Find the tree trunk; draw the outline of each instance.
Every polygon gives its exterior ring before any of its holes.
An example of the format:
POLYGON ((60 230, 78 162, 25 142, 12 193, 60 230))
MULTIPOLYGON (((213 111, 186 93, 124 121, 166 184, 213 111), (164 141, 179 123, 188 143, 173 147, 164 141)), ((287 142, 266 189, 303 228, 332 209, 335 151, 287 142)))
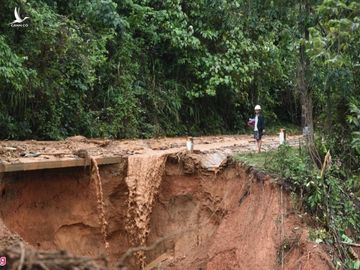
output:
POLYGON ((305 20, 300 20, 299 28, 301 29, 303 36, 304 41, 300 43, 299 52, 298 82, 299 93, 300 91, 301 112, 301 116, 302 128, 307 131, 307 135, 305 137, 307 148, 308 146, 309 153, 312 159, 317 166, 321 166, 321 160, 315 146, 314 139, 313 109, 312 94, 311 87, 309 83, 309 79, 310 63, 305 50, 305 42, 309 40, 309 32, 307 23, 310 12, 310 7, 309 0, 303 0, 299 5, 299 16, 305 16, 305 20))
POLYGON ((308 68, 308 63, 307 58, 305 52, 305 46, 300 44, 300 54, 299 71, 298 86, 300 91, 301 113, 301 117, 302 127, 308 127, 310 135, 310 137, 313 137, 313 130, 314 130, 312 110, 313 110, 312 101, 312 94, 308 84, 307 78, 308 68))

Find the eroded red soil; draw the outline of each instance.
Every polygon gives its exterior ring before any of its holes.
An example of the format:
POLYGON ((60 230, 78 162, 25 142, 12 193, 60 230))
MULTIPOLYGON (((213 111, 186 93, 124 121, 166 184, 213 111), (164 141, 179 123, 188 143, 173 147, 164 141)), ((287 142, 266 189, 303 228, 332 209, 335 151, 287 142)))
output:
MULTIPOLYGON (((147 155, 142 155, 138 158, 124 158, 122 163, 100 167, 108 225, 108 233, 110 269, 113 269, 120 260, 131 269, 141 269, 138 255, 124 258, 124 253, 135 245, 145 245, 151 247, 141 256, 144 260, 145 269, 253 269, 257 270, 268 269, 331 269, 331 262, 321 246, 309 241, 307 235, 307 227, 291 206, 288 194, 279 187, 270 177, 259 175, 255 172, 225 159, 219 163, 218 169, 209 168, 209 160, 216 161, 224 155, 176 153, 168 155, 160 180, 157 176, 164 157, 160 155, 147 160, 147 155)), ((90 180, 89 171, 85 168, 47 170, 6 174, 0 183, 0 217, 11 232, 17 233, 27 242, 37 249, 48 250, 64 249, 75 255, 96 256, 106 253, 100 224, 94 185, 90 180)))

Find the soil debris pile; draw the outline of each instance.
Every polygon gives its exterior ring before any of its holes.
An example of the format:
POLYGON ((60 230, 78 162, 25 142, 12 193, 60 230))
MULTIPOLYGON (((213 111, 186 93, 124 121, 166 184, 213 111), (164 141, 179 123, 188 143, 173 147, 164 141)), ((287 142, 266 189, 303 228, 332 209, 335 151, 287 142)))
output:
MULTIPOLYGON (((128 205, 127 222, 126 228, 129 235, 131 245, 135 247, 144 245, 150 230, 149 229, 150 220, 155 196, 158 192, 165 170, 166 156, 162 155, 135 155, 128 158, 128 175, 125 180, 127 184, 129 191, 128 205)), ((141 251, 137 256, 139 260, 139 266, 143 269, 145 257, 141 251)))
POLYGON ((97 270, 106 269, 107 262, 104 257, 95 258, 71 256, 67 252, 63 251, 48 252, 46 251, 37 251, 29 246, 25 246, 23 242, 19 241, 18 243, 8 247, 0 252, 7 258, 7 264, 9 267, 9 269, 27 269, 46 270, 50 269, 67 270, 97 270), (105 266, 100 268, 94 261, 96 260, 101 261, 105 266))
POLYGON ((52 269, 63 270, 96 270, 107 269, 108 263, 107 259, 104 257, 93 258, 87 257, 72 256, 65 251, 38 251, 26 242, 19 236, 9 231, 0 218, 0 254, 2 258, 6 258, 6 265, 3 269, 20 269, 25 270, 29 269, 44 270, 52 269), (99 263, 98 265, 95 261, 99 263))

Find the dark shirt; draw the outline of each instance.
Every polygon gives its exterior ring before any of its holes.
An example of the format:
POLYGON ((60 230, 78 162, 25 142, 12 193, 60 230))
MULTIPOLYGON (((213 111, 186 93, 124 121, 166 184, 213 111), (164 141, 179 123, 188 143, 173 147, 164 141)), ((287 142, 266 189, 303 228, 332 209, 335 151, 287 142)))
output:
POLYGON ((262 115, 258 115, 258 119, 257 126, 258 131, 262 133, 265 128, 265 121, 263 116, 262 115))

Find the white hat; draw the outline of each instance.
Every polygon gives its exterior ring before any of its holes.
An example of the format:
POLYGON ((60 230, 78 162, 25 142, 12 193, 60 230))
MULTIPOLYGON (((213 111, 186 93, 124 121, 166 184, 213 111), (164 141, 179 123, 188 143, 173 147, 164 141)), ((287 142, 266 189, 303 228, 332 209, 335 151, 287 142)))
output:
POLYGON ((255 108, 255 110, 261 110, 261 106, 260 105, 256 105, 255 108))

